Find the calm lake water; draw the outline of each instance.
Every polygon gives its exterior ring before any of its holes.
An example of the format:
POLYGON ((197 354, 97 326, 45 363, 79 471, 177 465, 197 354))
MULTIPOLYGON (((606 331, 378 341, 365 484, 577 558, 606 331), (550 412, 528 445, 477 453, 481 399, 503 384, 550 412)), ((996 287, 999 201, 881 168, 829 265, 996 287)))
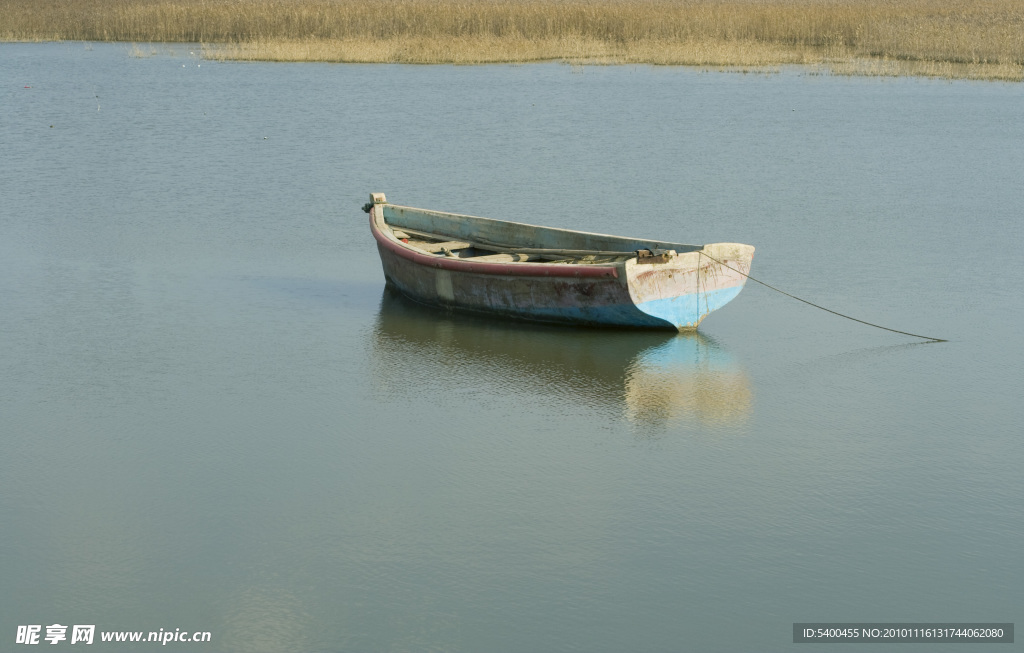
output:
POLYGON ((94 650, 127 651, 130 645, 100 642, 100 631, 208 631, 210 643, 168 643, 167 650, 280 652, 791 651, 793 622, 1024 622, 1024 440, 1021 270, 1024 266, 1024 84, 834 77, 798 69, 763 75, 649 67, 298 65, 209 63, 188 47, 111 45, 0 44, 0 649, 12 650, 19 625, 96 625, 94 650), (858 319, 950 341, 930 344, 838 318, 752 283, 693 336, 528 326, 423 310, 387 293, 362 205, 375 190, 397 203, 570 228, 697 243, 731 241, 755 244, 754 277, 858 319))

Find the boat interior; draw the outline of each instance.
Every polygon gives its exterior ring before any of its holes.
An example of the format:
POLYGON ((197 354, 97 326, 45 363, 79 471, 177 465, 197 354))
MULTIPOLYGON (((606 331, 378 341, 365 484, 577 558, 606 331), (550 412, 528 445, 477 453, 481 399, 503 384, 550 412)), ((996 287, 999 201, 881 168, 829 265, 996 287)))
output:
POLYGON ((458 239, 454 240, 449 236, 436 234, 388 225, 396 239, 426 254, 442 257, 465 259, 471 259, 475 262, 509 263, 520 262, 532 262, 578 264, 604 264, 620 262, 638 256, 638 252, 558 249, 518 247, 458 239))

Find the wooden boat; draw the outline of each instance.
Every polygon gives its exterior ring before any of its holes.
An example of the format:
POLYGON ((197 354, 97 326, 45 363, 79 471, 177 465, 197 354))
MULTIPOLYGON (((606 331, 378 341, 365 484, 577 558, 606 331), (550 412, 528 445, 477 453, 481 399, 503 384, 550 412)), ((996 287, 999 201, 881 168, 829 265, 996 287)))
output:
POLYGON ((377 243, 387 283, 408 297, 425 304, 545 322, 644 328, 695 329, 709 313, 731 301, 743 288, 755 248, 743 244, 721 243, 699 246, 581 232, 407 207, 388 203, 383 193, 373 193, 365 209, 370 215, 370 228, 377 243))

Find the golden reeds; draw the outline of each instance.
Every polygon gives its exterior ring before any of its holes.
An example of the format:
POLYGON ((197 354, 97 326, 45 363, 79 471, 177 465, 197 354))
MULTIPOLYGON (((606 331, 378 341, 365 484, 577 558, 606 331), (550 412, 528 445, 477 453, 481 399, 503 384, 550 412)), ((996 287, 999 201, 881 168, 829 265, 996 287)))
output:
POLYGON ((360 62, 471 63, 559 60, 575 63, 638 63, 757 67, 797 64, 819 64, 845 74, 910 74, 1024 80, 1024 2, 1020 0, 105 0, 0 0, 0 40, 74 40, 202 43, 207 57, 223 59, 360 62))

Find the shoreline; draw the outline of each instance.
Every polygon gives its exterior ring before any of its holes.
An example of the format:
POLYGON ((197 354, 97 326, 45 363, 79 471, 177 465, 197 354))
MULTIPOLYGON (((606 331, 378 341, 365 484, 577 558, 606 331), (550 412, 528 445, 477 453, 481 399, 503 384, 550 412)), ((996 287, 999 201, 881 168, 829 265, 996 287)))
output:
POLYGON ((388 63, 430 65, 472 65, 560 63, 576 67, 631 65, 674 66, 730 70, 759 73, 776 71, 784 67, 802 67, 842 76, 916 77, 985 81, 1024 82, 1024 66, 1012 64, 972 63, 867 57, 850 54, 820 53, 808 48, 765 47, 761 44, 638 44, 633 48, 608 48, 599 43, 583 47, 541 43, 519 48, 513 58, 508 56, 508 48, 491 50, 486 43, 459 56, 437 56, 429 43, 420 50, 406 43, 388 42, 375 43, 372 49, 360 44, 308 41, 201 44, 204 58, 217 61, 353 63, 388 63))
POLYGON ((509 59, 496 56, 490 59, 484 50, 466 58, 438 59, 418 58, 409 54, 378 59, 349 54, 344 45, 310 43, 200 43, 184 41, 155 41, 139 42, 68 39, 0 39, 0 43, 60 43, 65 42, 121 44, 129 48, 129 56, 143 58, 160 55, 158 46, 189 45, 199 49, 204 60, 226 62, 375 64, 481 66, 557 63, 580 69, 587 66, 624 66, 628 65, 673 66, 719 71, 758 74, 774 74, 785 68, 805 69, 810 72, 825 75, 860 77, 911 77, 966 81, 987 81, 1013 83, 1024 81, 1024 66, 903 60, 859 57, 845 59, 804 57, 783 57, 776 61, 759 61, 746 63, 742 60, 718 61, 714 59, 650 60, 634 56, 540 56, 509 59))
POLYGON ((0 41, 71 41, 200 44, 204 58, 221 61, 447 64, 510 64, 553 61, 574 65, 667 65, 764 71, 792 65, 820 68, 836 75, 906 76, 1024 82, 1024 4, 1016 0, 473 0, 118 0, 0 0, 0 15, 5 15, 0 41))

